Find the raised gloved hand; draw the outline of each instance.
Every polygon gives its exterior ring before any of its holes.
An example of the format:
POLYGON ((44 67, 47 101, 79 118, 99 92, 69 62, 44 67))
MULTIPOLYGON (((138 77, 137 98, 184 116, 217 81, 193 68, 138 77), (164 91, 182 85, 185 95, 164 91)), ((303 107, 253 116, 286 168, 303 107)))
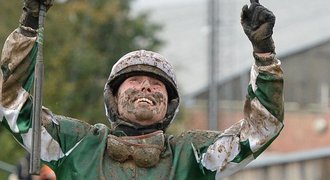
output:
POLYGON ((275 49, 274 43, 272 38, 274 23, 275 25, 275 17, 273 13, 259 3, 259 0, 250 0, 251 4, 249 8, 248 5, 243 6, 241 16, 241 23, 245 33, 251 42, 255 53, 262 53, 271 52, 273 53, 275 49))
POLYGON ((20 21, 21 26, 28 27, 33 29, 37 29, 38 27, 38 20, 40 3, 44 4, 46 6, 46 10, 48 10, 53 4, 53 0, 24 0, 23 12, 21 16, 20 21))

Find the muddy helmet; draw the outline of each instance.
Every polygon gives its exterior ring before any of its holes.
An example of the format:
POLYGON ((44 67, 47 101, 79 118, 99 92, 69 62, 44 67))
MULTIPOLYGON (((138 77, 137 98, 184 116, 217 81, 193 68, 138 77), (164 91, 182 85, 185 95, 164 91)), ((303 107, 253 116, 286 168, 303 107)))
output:
POLYGON ((106 83, 104 90, 105 108, 107 117, 113 127, 121 126, 125 128, 138 130, 139 131, 144 131, 144 133, 148 133, 157 130, 161 130, 165 131, 168 126, 172 121, 178 111, 179 103, 180 99, 175 75, 172 67, 170 63, 161 55, 157 53, 151 51, 141 50, 137 50, 129 53, 120 58, 117 62, 112 68, 110 75, 106 83), (168 105, 166 114, 164 119, 157 123, 152 125, 147 126, 143 126, 135 123, 129 122, 124 120, 119 117, 117 109, 117 105, 114 98, 117 92, 119 87, 127 78, 136 75, 147 75, 155 78, 163 82, 166 87, 168 95, 168 105))

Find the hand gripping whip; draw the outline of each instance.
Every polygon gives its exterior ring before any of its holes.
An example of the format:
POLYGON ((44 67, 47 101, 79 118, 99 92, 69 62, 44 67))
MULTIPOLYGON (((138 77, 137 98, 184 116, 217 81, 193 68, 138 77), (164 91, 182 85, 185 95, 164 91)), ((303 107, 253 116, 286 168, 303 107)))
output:
POLYGON ((43 53, 43 42, 44 26, 44 22, 46 14, 46 8, 44 4, 40 3, 39 16, 39 22, 37 42, 38 49, 37 54, 35 67, 34 86, 34 92, 32 122, 32 151, 30 157, 30 174, 40 174, 40 164, 41 142, 41 122, 42 100, 42 89, 44 72, 43 53))

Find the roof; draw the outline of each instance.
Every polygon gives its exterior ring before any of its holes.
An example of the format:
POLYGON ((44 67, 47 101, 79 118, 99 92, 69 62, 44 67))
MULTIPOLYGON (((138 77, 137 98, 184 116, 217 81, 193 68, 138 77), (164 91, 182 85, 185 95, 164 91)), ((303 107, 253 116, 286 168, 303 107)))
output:
MULTIPOLYGON (((207 86, 208 80, 207 34, 207 1, 201 0, 184 0, 180 1, 158 0, 138 0, 135 5, 137 11, 142 10, 149 10, 153 21, 164 24, 164 28, 160 35, 166 42, 165 47, 159 52, 169 59, 176 69, 179 87, 182 95, 187 96, 191 95, 207 86)), ((330 39, 330 24, 326 22, 330 19, 330 1, 318 0, 311 1, 305 0, 275 1, 268 0, 260 2, 273 11, 277 18, 274 30, 274 37, 277 55, 282 57, 298 51, 307 47, 311 47, 330 39)), ((236 1, 220 1, 220 54, 218 76, 218 80, 222 81, 236 75, 249 68, 253 64, 252 48, 240 25, 240 12, 243 5, 250 2, 247 0, 238 0, 236 1)))

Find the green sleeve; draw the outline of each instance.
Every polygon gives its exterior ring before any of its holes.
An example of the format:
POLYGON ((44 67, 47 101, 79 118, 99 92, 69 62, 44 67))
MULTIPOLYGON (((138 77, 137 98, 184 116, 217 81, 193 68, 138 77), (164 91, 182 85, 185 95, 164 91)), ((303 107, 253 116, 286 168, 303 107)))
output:
POLYGON ((259 156, 274 140, 279 134, 284 126, 283 123, 284 112, 283 93, 283 75, 280 61, 276 59, 272 59, 272 63, 265 66, 252 65, 250 83, 248 87, 248 93, 244 108, 244 119, 243 119, 224 131, 213 144, 209 146, 206 152, 202 156, 202 164, 207 169, 216 172, 216 177, 221 178, 230 175, 246 166, 250 162, 259 156))
MULTIPOLYGON (((36 37, 27 37, 21 34, 18 29, 10 34, 5 43, 2 51, 1 60, 1 65, 0 84, 1 88, 0 95, 0 123, 11 132, 21 145, 29 151, 31 151, 32 133, 32 114, 33 98, 30 93, 32 88, 34 76, 34 69, 37 52, 37 46, 36 37)), ((42 111, 41 146, 41 159, 46 162, 55 161, 69 154, 77 145, 92 126, 89 125, 80 121, 73 120, 69 118, 53 115, 51 111, 43 107, 42 111)))

